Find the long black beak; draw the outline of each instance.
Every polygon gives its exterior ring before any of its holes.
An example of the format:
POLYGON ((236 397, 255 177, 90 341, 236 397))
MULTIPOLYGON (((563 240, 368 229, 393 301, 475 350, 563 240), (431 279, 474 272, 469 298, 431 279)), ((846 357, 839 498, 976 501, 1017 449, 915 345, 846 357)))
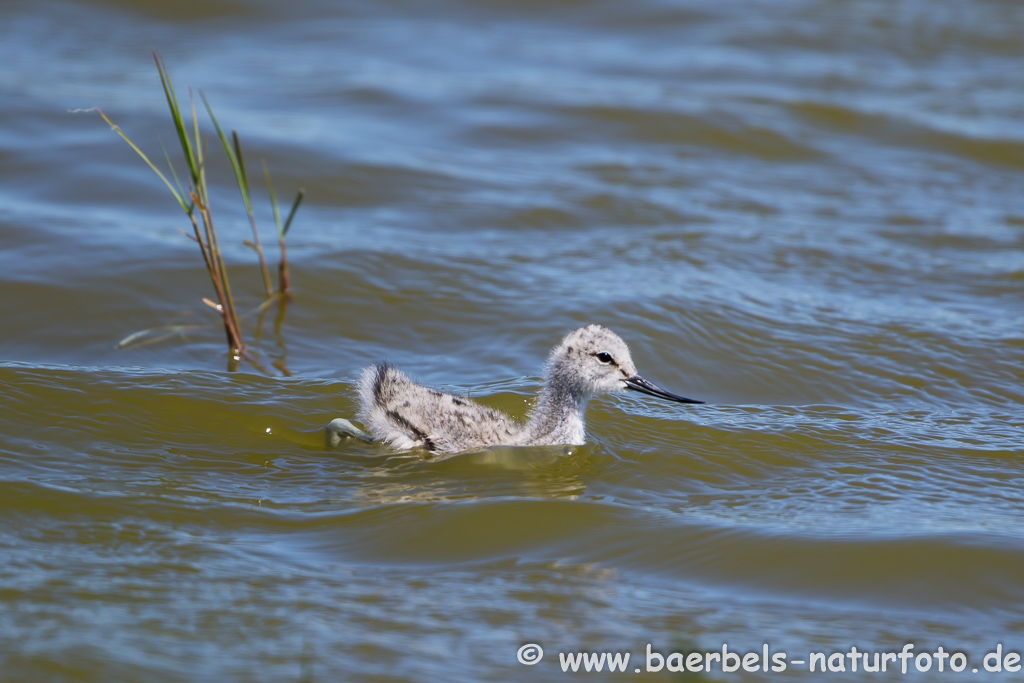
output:
POLYGON ((631 377, 623 380, 628 388, 642 393, 677 402, 692 404, 703 404, 705 401, 696 400, 677 395, 667 391, 645 379, 639 375, 635 375, 631 377))

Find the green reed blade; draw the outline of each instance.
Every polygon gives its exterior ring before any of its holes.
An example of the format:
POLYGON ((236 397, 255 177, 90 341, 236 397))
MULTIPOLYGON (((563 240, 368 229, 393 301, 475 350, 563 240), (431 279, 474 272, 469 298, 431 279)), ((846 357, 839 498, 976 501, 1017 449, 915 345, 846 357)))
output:
POLYGON ((195 185, 199 185, 198 165, 193 148, 190 142, 173 86, 162 59, 161 59, 154 50, 153 55, 161 81, 162 87, 165 95, 180 144, 195 185))
POLYGON ((196 187, 202 193, 203 201, 205 204, 207 193, 205 172, 206 146, 202 141, 194 99, 190 86, 189 90, 190 106, 194 139, 194 146, 196 158, 198 162, 196 187))
POLYGON ((263 158, 262 163, 269 196, 271 202, 275 225, 279 238, 283 238, 284 234, 282 230, 282 224, 280 218, 280 214, 275 192, 272 183, 267 162, 263 158))
POLYGON ((244 187, 244 194, 246 201, 247 207, 251 212, 250 199, 250 195, 248 179, 239 137, 237 131, 233 129, 232 136, 233 146, 240 176, 239 181, 240 187, 244 187))
MULTIPOLYGON (((186 194, 176 173, 174 166, 166 149, 162 142, 162 139, 158 136, 158 142, 160 146, 172 177, 177 188, 177 196, 185 196, 186 194)), ((183 207, 188 214, 191 214, 195 206, 194 202, 189 204, 188 208, 183 207)))
POLYGON ((241 193, 247 212, 252 214, 251 197, 248 182, 243 160, 240 153, 240 146, 236 132, 234 136, 234 146, 229 140, 216 117, 204 93, 199 91, 200 96, 217 134, 230 163, 241 193))
POLYGON ((101 111, 98 107, 96 110, 108 125, 129 145, 158 176, 165 184, 174 196, 185 213, 191 213, 191 209, 185 202, 181 193, 179 193, 167 178, 155 165, 141 149, 132 142, 130 138, 101 111))
POLYGON ((282 235, 286 235, 289 229, 296 212, 303 200, 305 195, 305 190, 301 188, 298 192, 284 225, 282 235))

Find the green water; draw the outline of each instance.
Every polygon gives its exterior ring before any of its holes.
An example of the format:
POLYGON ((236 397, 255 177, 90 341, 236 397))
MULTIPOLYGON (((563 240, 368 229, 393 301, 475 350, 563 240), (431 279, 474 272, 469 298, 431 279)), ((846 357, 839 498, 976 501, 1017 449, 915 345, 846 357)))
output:
MULTIPOLYGON (((811 653, 899 653, 963 652, 963 673, 910 657, 908 680, 1019 680, 1007 653, 1024 653, 1024 300, 1024 5, 995 1, 823 2, 390 2, 33 2, 17 0, 0 6, 0 500, 0 681, 313 681, 712 680, 902 680, 897 659, 886 672, 809 672, 811 653), (155 157, 174 140, 149 50, 160 51, 179 87, 201 86, 225 127, 239 129, 251 165, 267 159, 280 196, 308 190, 288 241, 295 295, 284 312, 244 318, 255 361, 229 373, 222 328, 200 299, 213 296, 197 248, 177 231, 189 226, 164 187, 94 113, 73 111, 99 106, 155 157), (640 373, 668 389, 709 403, 686 407, 628 394, 592 400, 585 447, 498 450, 440 458, 353 442, 326 449, 323 425, 356 414, 354 381, 363 366, 386 359, 428 385, 461 392, 522 418, 533 403, 546 353, 567 331, 589 322, 610 326, 628 342, 640 373), (786 671, 649 672, 647 653, 722 652, 786 654, 786 671), (559 654, 631 653, 627 671, 563 673, 559 654), (118 341, 149 328, 176 332, 153 343, 118 348, 118 341), (543 646, 543 661, 521 665, 516 654, 526 644, 543 646), (983 666, 1001 644, 1003 672, 983 666)), ((222 158, 208 168, 219 229, 240 309, 258 306, 261 286, 240 201, 222 158)), ((259 196, 258 220, 271 243, 270 206, 259 196)))

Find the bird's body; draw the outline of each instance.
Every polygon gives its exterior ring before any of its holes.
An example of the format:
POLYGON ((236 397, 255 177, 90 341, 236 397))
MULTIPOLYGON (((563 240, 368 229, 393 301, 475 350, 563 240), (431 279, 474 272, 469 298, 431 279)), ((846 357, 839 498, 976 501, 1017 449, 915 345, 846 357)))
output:
POLYGON ((512 443, 521 436, 523 426, 500 412, 470 400, 429 388, 414 382, 399 370, 385 363, 366 369, 360 382, 361 418, 375 438, 395 448, 403 450, 418 447, 438 452, 456 452, 481 448, 500 443, 512 443))
POLYGON ((637 375, 626 344, 609 329, 596 325, 589 325, 568 334, 552 352, 546 365, 545 384, 537 404, 524 424, 500 412, 470 400, 419 385, 389 364, 381 364, 365 369, 359 383, 360 418, 376 439, 394 448, 402 450, 420 447, 439 453, 452 453, 501 445, 517 446, 538 445, 582 445, 585 441, 584 413, 588 399, 594 394, 632 389, 678 402, 702 403, 666 392, 637 375))

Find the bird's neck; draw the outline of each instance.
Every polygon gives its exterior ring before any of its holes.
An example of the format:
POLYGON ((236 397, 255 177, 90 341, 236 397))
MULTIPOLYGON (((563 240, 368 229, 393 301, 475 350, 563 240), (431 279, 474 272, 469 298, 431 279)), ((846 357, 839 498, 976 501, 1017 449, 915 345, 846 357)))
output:
POLYGON ((585 443, 585 431, 584 414, 589 396, 572 392, 557 378, 550 378, 541 394, 527 425, 527 432, 533 445, 581 445, 585 443))

